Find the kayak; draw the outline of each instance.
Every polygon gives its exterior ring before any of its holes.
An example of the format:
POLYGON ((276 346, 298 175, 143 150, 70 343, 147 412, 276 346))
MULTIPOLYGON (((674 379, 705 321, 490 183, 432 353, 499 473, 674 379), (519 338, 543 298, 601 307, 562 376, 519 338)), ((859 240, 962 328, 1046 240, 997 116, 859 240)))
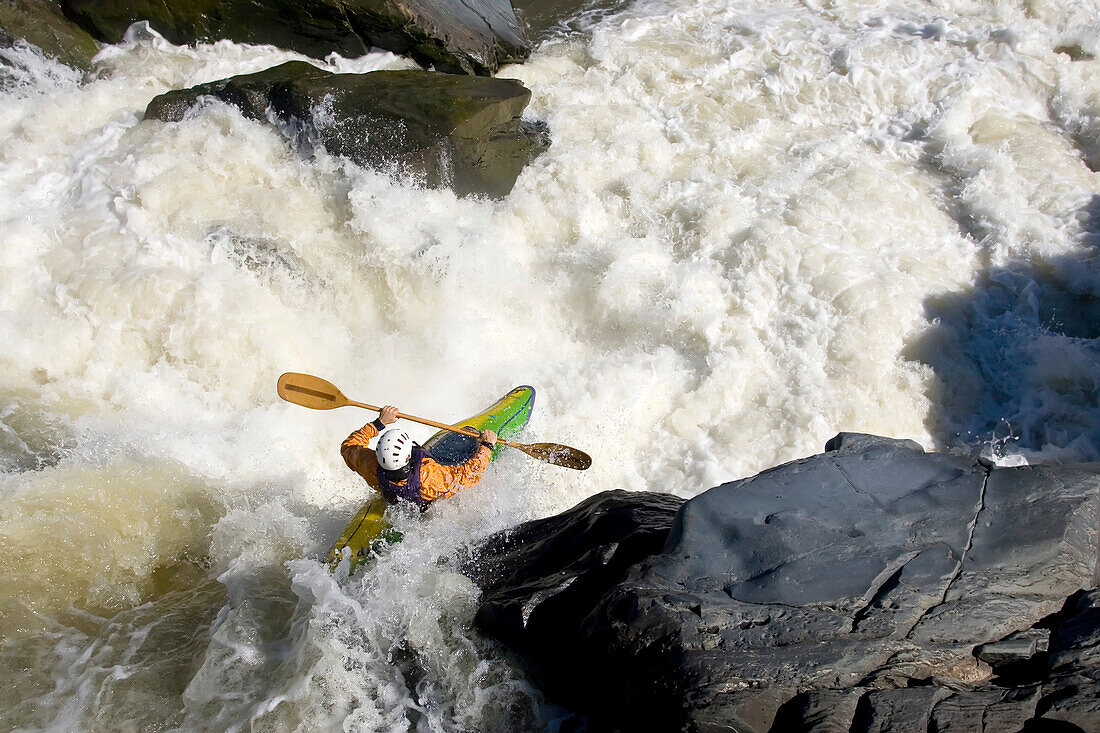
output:
MULTIPOLYGON (((399 541, 403 537, 390 523, 387 516, 390 506, 378 492, 372 490, 372 495, 346 527, 328 554, 327 563, 333 571, 345 554, 350 558, 350 573, 387 545, 399 541)), ((501 438, 511 439, 518 435, 528 423, 535 398, 535 390, 529 386, 518 386, 477 414, 454 425, 478 430, 494 430, 501 438)), ((475 455, 479 446, 476 436, 441 430, 424 443, 423 447, 441 464, 454 465, 463 463, 475 455)), ((496 460, 506 446, 497 446, 493 451, 491 460, 496 460)))

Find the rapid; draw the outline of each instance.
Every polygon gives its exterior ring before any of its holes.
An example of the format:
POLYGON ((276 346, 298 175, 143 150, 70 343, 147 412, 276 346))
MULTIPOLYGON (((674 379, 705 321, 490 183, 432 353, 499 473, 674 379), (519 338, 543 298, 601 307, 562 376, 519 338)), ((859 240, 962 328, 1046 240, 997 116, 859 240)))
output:
MULTIPOLYGON (((642 0, 571 19, 540 43, 529 62, 500 70, 533 90, 529 116, 547 121, 553 142, 499 202, 416 188, 319 152, 307 156, 281 131, 249 121, 224 104, 202 105, 180 123, 141 122, 146 103, 162 91, 267 68, 297 55, 225 42, 181 48, 136 25, 122 44, 102 49, 87 80, 24 46, 0 50, 0 629, 0 729, 67 731, 184 730, 496 731, 553 728, 565 712, 543 698, 504 651, 471 628, 479 591, 457 568, 456 557, 492 532, 563 510, 602 490, 663 491, 685 496, 818 451, 838 431, 871 432, 1009 462, 1100 460, 1100 2, 642 0), (591 453, 595 465, 584 473, 543 465, 515 451, 496 462, 480 485, 420 515, 397 518, 406 539, 353 578, 331 575, 319 561, 368 492, 339 459, 339 441, 374 416, 364 411, 313 412, 277 400, 274 383, 282 371, 312 372, 334 382, 350 397, 446 421, 474 413, 519 383, 539 392, 525 440, 563 442, 591 453)), ((411 67, 404 58, 381 53, 315 63, 339 72, 411 67)))

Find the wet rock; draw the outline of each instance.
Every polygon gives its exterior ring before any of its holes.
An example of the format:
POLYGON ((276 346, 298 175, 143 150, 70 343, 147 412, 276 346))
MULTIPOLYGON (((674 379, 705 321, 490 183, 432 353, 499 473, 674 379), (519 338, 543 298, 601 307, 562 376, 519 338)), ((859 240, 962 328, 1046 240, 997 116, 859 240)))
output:
MULTIPOLYGON (((836 730, 1017 730, 1054 721, 1080 726, 1096 708, 1096 620, 1093 605, 1062 609, 1068 596, 1096 585, 1100 472, 1096 466, 992 468, 968 457, 925 453, 916 443, 844 433, 828 443, 827 452, 715 488, 685 503, 676 515, 662 551, 649 556, 571 599, 568 585, 544 598, 526 589, 556 589, 570 577, 549 575, 514 586, 493 584, 477 617, 479 627, 528 656, 533 673, 558 700, 605 721, 628 728, 759 731, 836 730), (519 625, 496 612, 500 596, 524 612, 525 623, 519 625)), ((556 565, 566 567, 579 557, 559 547, 556 565)), ((529 529, 532 565, 545 562, 529 529)), ((495 553, 492 543, 482 553, 484 563, 495 553)))
POLYGON ((0 46, 10 46, 22 39, 37 47, 46 55, 72 67, 84 70, 90 69, 92 57, 98 52, 98 45, 93 37, 65 17, 57 0, 0 0, 0 46))
POLYGON ((550 665, 572 665, 576 658, 574 630, 608 587, 624 579, 626 570, 646 557, 658 552, 665 542, 675 513, 685 500, 668 494, 626 492, 619 490, 596 495, 561 515, 528 523, 491 538, 467 564, 466 571, 484 589, 476 622, 509 644, 550 659, 550 665))
POLYGON ((334 52, 346 57, 359 57, 375 46, 408 56, 425 66, 456 73, 491 75, 503 64, 525 60, 531 51, 508 0, 120 0, 108 3, 97 0, 61 0, 66 13, 103 42, 118 43, 131 23, 143 20, 173 43, 211 42, 222 39, 255 44, 269 44, 321 59, 334 52))
POLYGON ((1062 44, 1054 47, 1054 52, 1068 56, 1072 61, 1090 61, 1096 58, 1095 54, 1085 48, 1081 42, 1070 42, 1072 43, 1062 44))
POLYGON ((550 144, 544 127, 520 119, 531 93, 515 80, 439 74, 421 71, 382 71, 365 74, 332 74, 303 62, 290 62, 274 68, 167 93, 154 98, 146 109, 145 118, 172 122, 181 120, 204 96, 237 106, 246 117, 260 121, 280 121, 285 129, 295 130, 302 144, 323 146, 330 154, 346 157, 358 164, 431 187, 450 187, 461 195, 478 194, 496 197, 507 195, 523 167, 550 144))
POLYGON ((512 6, 520 23, 533 43, 577 30, 584 18, 595 18, 608 16, 629 6, 634 0, 512 0, 512 6))

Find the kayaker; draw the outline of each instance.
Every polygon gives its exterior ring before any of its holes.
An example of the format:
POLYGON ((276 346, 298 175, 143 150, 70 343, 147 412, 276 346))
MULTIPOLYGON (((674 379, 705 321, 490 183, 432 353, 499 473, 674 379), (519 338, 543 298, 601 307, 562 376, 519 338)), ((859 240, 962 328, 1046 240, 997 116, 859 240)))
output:
POLYGON ((379 410, 379 417, 352 433, 341 445, 341 454, 349 468, 360 475, 391 504, 401 500, 410 501, 425 510, 432 501, 452 496, 458 492, 475 484, 480 480, 491 458, 492 450, 499 437, 491 430, 481 431, 478 437, 479 446, 476 454, 464 463, 457 465, 444 465, 436 461, 404 431, 396 428, 381 432, 397 420, 398 409, 390 404, 379 410), (379 435, 376 449, 371 449, 368 443, 379 435))

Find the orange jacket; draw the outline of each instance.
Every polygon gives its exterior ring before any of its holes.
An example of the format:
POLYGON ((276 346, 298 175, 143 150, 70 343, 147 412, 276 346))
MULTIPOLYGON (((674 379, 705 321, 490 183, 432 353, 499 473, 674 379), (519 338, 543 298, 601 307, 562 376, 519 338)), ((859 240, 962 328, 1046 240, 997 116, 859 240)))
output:
MULTIPOLYGON (((442 465, 429 456, 422 461, 420 469, 420 495, 426 502, 452 496, 458 492, 475 484, 480 480, 491 458, 492 451, 487 445, 480 445, 476 455, 460 465, 442 465)), ((379 490, 377 457, 374 449, 369 447, 369 442, 379 434, 379 428, 372 421, 350 435, 342 443, 341 454, 349 468, 363 477, 372 488, 379 490)), ((406 485, 407 479, 397 484, 406 485)))

